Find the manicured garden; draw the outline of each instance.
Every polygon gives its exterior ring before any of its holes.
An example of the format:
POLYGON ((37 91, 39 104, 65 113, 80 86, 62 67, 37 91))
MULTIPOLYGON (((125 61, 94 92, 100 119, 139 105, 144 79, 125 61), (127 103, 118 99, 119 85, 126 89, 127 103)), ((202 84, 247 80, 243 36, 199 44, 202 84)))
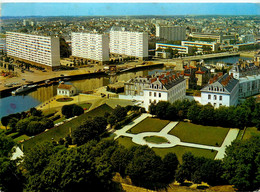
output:
MULTIPOLYGON (((191 152, 194 156, 202 157, 206 157, 212 159, 214 159, 217 153, 217 151, 213 151, 204 149, 195 148, 182 146, 174 146, 176 147, 168 148, 152 148, 158 156, 164 157, 167 153, 173 152, 171 153, 176 153, 177 157, 180 162, 182 162, 182 155, 187 152, 191 152)), ((132 142, 132 138, 128 137, 120 136, 116 141, 120 144, 124 146, 129 149, 130 148, 134 146, 138 146, 138 145, 132 142)))
POLYGON ((128 131, 128 133, 139 134, 137 133, 148 132, 159 132, 171 121, 167 120, 163 120, 156 118, 147 118, 145 119, 128 131))
POLYGON ((182 122, 179 123, 179 124, 172 129, 169 133, 170 134, 176 136, 180 138, 182 142, 185 142, 194 143, 207 145, 216 146, 217 143, 219 147, 220 146, 221 146, 229 130, 229 128, 218 127, 210 126, 197 125, 192 123, 182 122))
POLYGON ((37 144, 47 141, 52 141, 52 139, 57 141, 61 138, 63 138, 65 137, 77 127, 86 119, 89 117, 102 116, 107 112, 111 112, 112 108, 105 104, 104 104, 100 106, 84 114, 83 114, 76 118, 57 127, 53 128, 46 132, 40 133, 42 134, 37 135, 29 140, 24 142, 24 148, 25 150, 37 144))

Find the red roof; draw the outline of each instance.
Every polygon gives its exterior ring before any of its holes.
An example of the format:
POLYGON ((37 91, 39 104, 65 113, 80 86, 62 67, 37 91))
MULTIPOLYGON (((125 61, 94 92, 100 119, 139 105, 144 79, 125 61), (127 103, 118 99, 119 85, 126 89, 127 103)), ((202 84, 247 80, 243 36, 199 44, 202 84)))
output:
POLYGON ((66 89, 70 90, 72 87, 72 85, 65 84, 61 83, 60 85, 59 83, 58 89, 66 89))

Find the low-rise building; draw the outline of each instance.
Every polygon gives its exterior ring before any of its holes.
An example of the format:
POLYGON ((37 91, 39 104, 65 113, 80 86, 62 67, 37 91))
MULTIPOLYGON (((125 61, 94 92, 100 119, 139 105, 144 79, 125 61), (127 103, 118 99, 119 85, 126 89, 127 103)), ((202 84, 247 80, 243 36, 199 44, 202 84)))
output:
POLYGON ((67 96, 70 97, 76 94, 77 92, 76 88, 72 85, 64 84, 65 83, 60 83, 58 87, 57 88, 57 95, 67 96))
POLYGON ((260 93, 260 74, 258 75, 248 76, 240 78, 239 81, 239 98, 244 98, 252 96, 260 93))
POLYGON ((181 44, 182 46, 186 46, 187 48, 187 46, 193 48, 191 47, 195 47, 199 50, 197 51, 201 51, 202 53, 203 49, 203 46, 207 46, 211 48, 210 49, 213 51, 217 51, 219 46, 219 44, 215 42, 211 42, 195 41, 196 42, 192 41, 182 41, 181 44))
POLYGON ((210 104, 217 108, 221 106, 235 106, 238 104, 239 88, 239 81, 228 74, 222 75, 223 74, 219 74, 212 79, 211 79, 208 85, 201 89, 201 104, 206 105, 206 104, 210 104))
POLYGON ((159 102, 160 101, 167 101, 171 103, 175 102, 175 101, 184 99, 186 94, 186 80, 181 76, 179 76, 171 73, 167 75, 163 75, 151 79, 151 83, 149 87, 143 89, 144 95, 143 99, 144 103, 145 110, 149 110, 149 106, 153 103, 155 104, 159 102))
MULTIPOLYGON (((156 50, 160 49, 164 50, 169 49, 176 50, 179 52, 177 53, 183 54, 187 54, 191 53, 191 47, 178 45, 168 44, 160 43, 156 43, 156 50)), ((156 51, 157 56, 158 55, 160 51, 156 51)))
POLYGON ((259 67, 257 62, 255 63, 249 60, 245 60, 247 61, 241 61, 237 63, 235 63, 229 71, 229 75, 232 75, 234 78, 239 79, 239 78, 249 76, 256 75, 260 74, 260 67, 259 67))

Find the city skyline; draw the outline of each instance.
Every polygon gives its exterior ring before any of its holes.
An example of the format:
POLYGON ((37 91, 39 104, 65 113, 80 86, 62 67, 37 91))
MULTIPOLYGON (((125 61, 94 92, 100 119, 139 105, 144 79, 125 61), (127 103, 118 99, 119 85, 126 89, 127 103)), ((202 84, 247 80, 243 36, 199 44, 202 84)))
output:
POLYGON ((131 16, 140 15, 153 15, 157 16, 168 15, 259 15, 260 11, 260 6, 256 3, 2 3, 2 17, 21 16, 21 17, 25 16, 120 16, 127 15, 131 16))

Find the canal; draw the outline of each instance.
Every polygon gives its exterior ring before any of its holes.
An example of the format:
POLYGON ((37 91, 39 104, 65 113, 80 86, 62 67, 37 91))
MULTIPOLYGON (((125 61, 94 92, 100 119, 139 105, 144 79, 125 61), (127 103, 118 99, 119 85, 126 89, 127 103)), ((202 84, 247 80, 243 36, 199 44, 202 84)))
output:
MULTIPOLYGON (((48 100, 56 95, 56 90, 58 85, 50 85, 52 86, 36 88, 38 89, 25 95, 11 96, 12 95, 0 99, 0 118, 7 115, 28 110, 33 107, 35 107, 41 103, 48 100)), ((88 79, 75 80, 67 82, 66 83, 74 85, 80 92, 91 91, 103 86, 105 86, 111 83, 114 83, 118 81, 127 81, 132 78, 139 76, 144 76, 151 75, 157 72, 161 72, 166 70, 170 70, 172 69, 160 68, 150 70, 146 70, 131 72, 124 73, 117 75, 105 77, 87 78, 88 79)), ((253 59, 251 58, 244 58, 237 56, 235 57, 229 57, 218 59, 211 59, 205 60, 205 64, 211 64, 219 62, 234 63, 241 59, 253 59)))

